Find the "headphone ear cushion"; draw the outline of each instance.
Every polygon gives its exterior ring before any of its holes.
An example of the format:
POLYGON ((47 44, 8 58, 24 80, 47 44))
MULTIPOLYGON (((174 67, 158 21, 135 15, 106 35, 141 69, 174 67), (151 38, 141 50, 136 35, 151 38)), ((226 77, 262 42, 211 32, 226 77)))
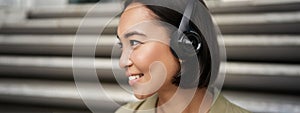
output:
POLYGON ((185 45, 189 45, 188 48, 186 48, 185 52, 188 52, 185 54, 188 54, 190 56, 197 55, 200 51, 202 42, 201 44, 201 42, 200 35, 197 33, 193 31, 187 31, 189 32, 184 32, 185 35, 188 41, 184 41, 186 42, 185 45))
POLYGON ((185 32, 181 35, 177 32, 174 33, 171 39, 170 44, 171 49, 174 56, 181 59, 185 59, 189 58, 198 54, 201 48, 201 46, 200 35, 197 33, 193 31, 187 31, 189 32, 185 32))

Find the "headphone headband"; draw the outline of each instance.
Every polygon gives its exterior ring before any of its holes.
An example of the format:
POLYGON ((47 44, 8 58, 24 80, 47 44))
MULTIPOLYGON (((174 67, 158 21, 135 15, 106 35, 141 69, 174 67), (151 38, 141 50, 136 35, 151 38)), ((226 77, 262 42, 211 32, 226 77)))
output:
POLYGON ((200 50, 201 46, 201 41, 200 37, 203 35, 197 33, 194 29, 195 28, 191 27, 190 21, 193 13, 195 0, 189 0, 187 3, 185 10, 180 23, 178 30, 173 34, 173 38, 171 40, 172 51, 175 56, 180 58, 183 59, 188 59, 192 56, 194 56, 198 54, 200 50))
POLYGON ((195 0, 189 0, 185 9, 182 19, 180 23, 178 31, 179 30, 180 30, 179 32, 187 31, 190 30, 189 26, 189 22, 193 13, 194 5, 193 3, 195 3, 195 0))

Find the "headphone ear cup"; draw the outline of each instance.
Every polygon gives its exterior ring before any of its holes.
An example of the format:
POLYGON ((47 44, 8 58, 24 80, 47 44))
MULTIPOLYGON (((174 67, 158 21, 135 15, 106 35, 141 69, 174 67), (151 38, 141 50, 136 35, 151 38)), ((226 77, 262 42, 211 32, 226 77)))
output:
POLYGON ((181 59, 185 59, 189 58, 198 54, 201 48, 201 46, 200 35, 197 33, 193 31, 186 31, 188 32, 184 32, 183 35, 181 35, 177 32, 174 33, 170 43, 172 52, 174 56, 181 59))
POLYGON ((184 33, 186 37, 184 38, 187 38, 185 42, 184 40, 184 45, 189 45, 185 47, 187 48, 182 47, 184 48, 182 49, 185 49, 185 51, 188 56, 192 56, 196 55, 200 52, 201 46, 202 42, 201 44, 200 36, 199 34, 193 31, 187 31, 189 32, 184 32, 184 33))

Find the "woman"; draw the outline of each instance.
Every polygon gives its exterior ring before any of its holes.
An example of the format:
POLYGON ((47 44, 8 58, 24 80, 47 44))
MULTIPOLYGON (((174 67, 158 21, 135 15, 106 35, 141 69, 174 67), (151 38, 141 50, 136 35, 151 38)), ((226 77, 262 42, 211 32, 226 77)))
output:
MULTIPOLYGON (((117 110, 116 113, 140 113, 144 112, 151 113, 197 113, 201 112, 220 113, 247 113, 249 112, 231 103, 221 95, 214 102, 214 99, 205 97, 211 76, 211 54, 206 41, 199 29, 197 22, 188 21, 189 31, 190 31, 197 36, 190 38, 188 36, 189 41, 185 42, 187 45, 182 46, 177 44, 178 40, 174 41, 174 37, 178 37, 180 33, 177 30, 181 23, 183 17, 182 13, 177 12, 168 8, 152 5, 147 5, 150 0, 128 0, 125 4, 125 9, 120 18, 120 22, 118 28, 118 37, 122 51, 122 55, 120 59, 120 67, 126 69, 126 74, 129 79, 129 83, 132 88, 135 95, 138 99, 143 99, 140 101, 126 104, 117 110), (184 51, 190 51, 187 53, 184 51)), ((183 10, 191 6, 185 5, 187 0, 173 0, 168 2, 183 10)), ((182 30, 185 36, 190 35, 182 30)), ((203 1, 200 1, 202 5, 205 5, 203 1)), ((160 2, 158 1, 152 0, 155 2, 160 2)))

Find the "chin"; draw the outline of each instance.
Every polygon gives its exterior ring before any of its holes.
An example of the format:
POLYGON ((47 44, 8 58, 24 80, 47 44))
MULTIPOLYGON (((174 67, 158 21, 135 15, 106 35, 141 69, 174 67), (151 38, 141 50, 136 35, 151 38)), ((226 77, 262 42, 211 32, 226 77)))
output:
POLYGON ((146 95, 134 94, 134 95, 137 99, 142 100, 147 98, 153 95, 153 94, 146 95))

